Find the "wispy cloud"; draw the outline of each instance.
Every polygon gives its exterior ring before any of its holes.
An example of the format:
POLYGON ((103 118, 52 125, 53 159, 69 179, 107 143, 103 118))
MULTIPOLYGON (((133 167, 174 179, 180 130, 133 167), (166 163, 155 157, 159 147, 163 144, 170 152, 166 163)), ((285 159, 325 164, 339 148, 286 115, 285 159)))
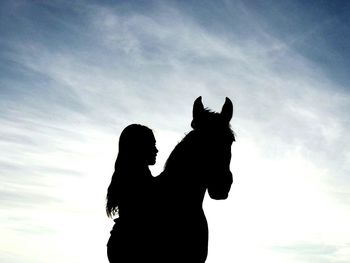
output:
POLYGON ((282 253, 290 254, 294 260, 305 262, 309 260, 313 260, 321 263, 324 262, 330 262, 343 263, 348 260, 349 256, 348 244, 339 246, 335 245, 331 246, 320 243, 313 243, 309 244, 296 244, 288 246, 278 246, 274 248, 282 253))

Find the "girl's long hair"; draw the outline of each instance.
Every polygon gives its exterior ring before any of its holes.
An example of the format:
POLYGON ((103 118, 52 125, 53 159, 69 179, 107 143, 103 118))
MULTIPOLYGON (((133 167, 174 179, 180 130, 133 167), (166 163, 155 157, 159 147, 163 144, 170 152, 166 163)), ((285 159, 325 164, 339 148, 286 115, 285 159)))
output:
POLYGON ((131 124, 124 129, 121 134, 119 140, 119 151, 115 163, 114 172, 109 186, 107 191, 106 202, 106 212, 108 217, 112 217, 118 214, 118 206, 119 206, 122 193, 129 190, 124 188, 123 183, 123 178, 130 168, 142 165, 142 157, 141 153, 145 146, 145 144, 153 134, 152 130, 145 126, 138 124, 131 124))

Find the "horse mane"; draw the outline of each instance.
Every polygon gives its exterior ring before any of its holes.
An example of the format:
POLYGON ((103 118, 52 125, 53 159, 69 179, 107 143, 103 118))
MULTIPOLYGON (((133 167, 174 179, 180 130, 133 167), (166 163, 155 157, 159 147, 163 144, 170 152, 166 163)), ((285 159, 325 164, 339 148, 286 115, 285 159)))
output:
POLYGON ((191 130, 190 132, 186 134, 184 138, 177 144, 169 156, 166 162, 164 167, 164 171, 166 171, 173 170, 177 168, 177 165, 180 159, 188 159, 187 157, 189 154, 188 149, 191 144, 193 144, 193 142, 195 135, 195 130, 191 130))

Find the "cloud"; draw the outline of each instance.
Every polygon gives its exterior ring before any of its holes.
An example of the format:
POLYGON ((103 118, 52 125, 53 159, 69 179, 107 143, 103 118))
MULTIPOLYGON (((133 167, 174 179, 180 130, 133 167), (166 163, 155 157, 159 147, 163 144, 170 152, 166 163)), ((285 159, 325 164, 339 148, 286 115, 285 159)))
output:
POLYGON ((312 260, 319 262, 327 262, 342 263, 348 261, 349 252, 346 245, 334 246, 327 245, 320 243, 299 243, 301 244, 296 244, 288 246, 278 246, 273 248, 281 253, 286 253, 291 255, 299 262, 308 262, 312 260))

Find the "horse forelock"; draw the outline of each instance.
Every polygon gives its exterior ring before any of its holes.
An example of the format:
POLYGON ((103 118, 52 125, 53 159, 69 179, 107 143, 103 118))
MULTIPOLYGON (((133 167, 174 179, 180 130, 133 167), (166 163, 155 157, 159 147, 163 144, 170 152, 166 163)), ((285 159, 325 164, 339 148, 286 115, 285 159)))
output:
POLYGON ((207 108, 205 108, 201 115, 198 119, 192 121, 192 125, 193 129, 202 133, 203 134, 219 135, 226 134, 229 138, 230 136, 229 140, 235 141, 235 136, 233 131, 229 122, 227 122, 223 116, 219 113, 211 110, 207 108))

